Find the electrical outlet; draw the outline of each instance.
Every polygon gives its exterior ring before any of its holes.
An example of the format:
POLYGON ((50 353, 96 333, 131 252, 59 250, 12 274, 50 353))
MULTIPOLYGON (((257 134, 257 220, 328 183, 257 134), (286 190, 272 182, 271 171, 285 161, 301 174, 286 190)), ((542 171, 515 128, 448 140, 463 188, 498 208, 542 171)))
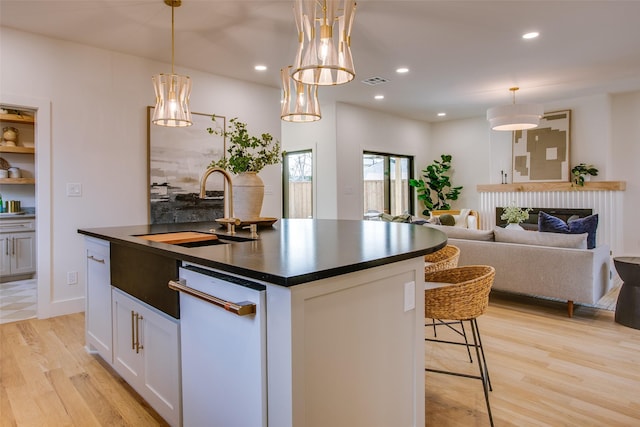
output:
POLYGON ((68 272, 67 273, 67 285, 74 285, 78 283, 78 272, 76 271, 70 271, 68 272))

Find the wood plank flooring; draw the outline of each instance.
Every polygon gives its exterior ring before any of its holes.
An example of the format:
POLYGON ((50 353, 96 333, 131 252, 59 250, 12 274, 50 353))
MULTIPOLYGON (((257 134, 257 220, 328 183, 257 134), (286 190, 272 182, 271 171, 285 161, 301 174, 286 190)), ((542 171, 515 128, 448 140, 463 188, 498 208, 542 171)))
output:
MULTIPOLYGON (((613 320, 613 312, 578 306, 572 319, 566 317, 566 306, 561 303, 503 296, 492 297, 488 312, 479 321, 494 391, 489 394, 496 426, 640 426, 640 331, 616 324, 613 320)), ((0 426, 162 426, 167 424, 100 358, 86 353, 84 347, 84 317, 82 313, 42 320, 33 319, 0 325, 0 426)), ((426 426, 489 426, 481 384, 478 380, 426 373, 426 426)), ((465 369, 474 374, 476 366, 468 362, 464 348, 426 343, 425 348, 425 363, 450 369, 465 369)))
MULTIPOLYGON (((614 312, 576 305, 573 319, 567 317, 565 303, 502 294, 492 295, 488 312, 478 319, 493 387, 490 399, 495 426, 640 426, 640 331, 614 323, 614 312)), ((426 373, 426 426, 489 426, 481 381, 433 373, 426 373)), ((477 375, 477 364, 470 364, 464 347, 425 343, 425 364, 443 369, 455 370, 477 375)))
POLYGON ((84 346, 84 317, 82 313, 42 320, 32 319, 0 325, 0 426, 39 426, 166 426, 165 422, 148 404, 101 359, 86 352, 84 346))

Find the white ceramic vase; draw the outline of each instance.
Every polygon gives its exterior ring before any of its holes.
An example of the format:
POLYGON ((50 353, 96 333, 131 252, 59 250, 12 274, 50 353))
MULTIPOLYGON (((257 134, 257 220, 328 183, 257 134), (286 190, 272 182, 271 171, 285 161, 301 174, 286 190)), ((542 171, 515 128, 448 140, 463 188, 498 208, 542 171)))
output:
POLYGON ((262 205, 264 196, 264 184, 261 178, 254 172, 246 172, 238 175, 233 178, 233 201, 234 217, 244 221, 260 218, 262 205))
POLYGON ((512 230, 524 230, 524 228, 518 224, 516 223, 510 223, 504 228, 512 230))

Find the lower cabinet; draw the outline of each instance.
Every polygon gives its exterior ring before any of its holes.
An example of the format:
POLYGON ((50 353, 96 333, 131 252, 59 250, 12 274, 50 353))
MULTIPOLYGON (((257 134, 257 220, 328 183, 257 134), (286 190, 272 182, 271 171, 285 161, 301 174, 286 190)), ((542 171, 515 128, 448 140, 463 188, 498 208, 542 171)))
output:
POLYGON ((5 276, 32 274, 36 272, 36 237, 35 232, 24 232, 11 234, 0 233, 0 275, 5 276))
POLYGON ((116 288, 112 288, 113 344, 113 367, 171 426, 181 425, 181 390, 179 325, 178 321, 116 288))

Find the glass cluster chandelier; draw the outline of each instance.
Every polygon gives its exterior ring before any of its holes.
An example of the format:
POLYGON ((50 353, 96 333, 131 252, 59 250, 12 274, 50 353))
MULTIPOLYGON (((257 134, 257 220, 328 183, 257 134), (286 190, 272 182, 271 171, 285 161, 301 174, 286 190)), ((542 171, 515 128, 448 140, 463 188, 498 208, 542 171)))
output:
POLYGON ((542 104, 515 104, 515 92, 520 89, 516 86, 509 89, 513 94, 513 100, 512 104, 494 107, 487 110, 487 119, 490 123, 492 129, 498 131, 511 131, 531 129, 537 127, 541 118, 544 113, 542 104))
POLYGON ((321 118, 317 94, 319 86, 337 85, 347 83, 354 79, 355 73, 350 47, 351 33, 356 6, 355 0, 294 0, 294 13, 298 34, 298 47, 294 64, 281 70, 283 88, 282 109, 281 119, 289 121, 298 122, 316 121, 321 118))
POLYGON ((170 127, 184 127, 192 125, 192 119, 189 107, 189 100, 191 92, 191 80, 189 76, 178 75, 174 73, 174 8, 181 6, 181 0, 164 0, 164 3, 171 7, 171 74, 165 74, 161 73, 153 76, 152 81, 154 86, 156 97, 156 103, 152 120, 153 124, 170 127))

